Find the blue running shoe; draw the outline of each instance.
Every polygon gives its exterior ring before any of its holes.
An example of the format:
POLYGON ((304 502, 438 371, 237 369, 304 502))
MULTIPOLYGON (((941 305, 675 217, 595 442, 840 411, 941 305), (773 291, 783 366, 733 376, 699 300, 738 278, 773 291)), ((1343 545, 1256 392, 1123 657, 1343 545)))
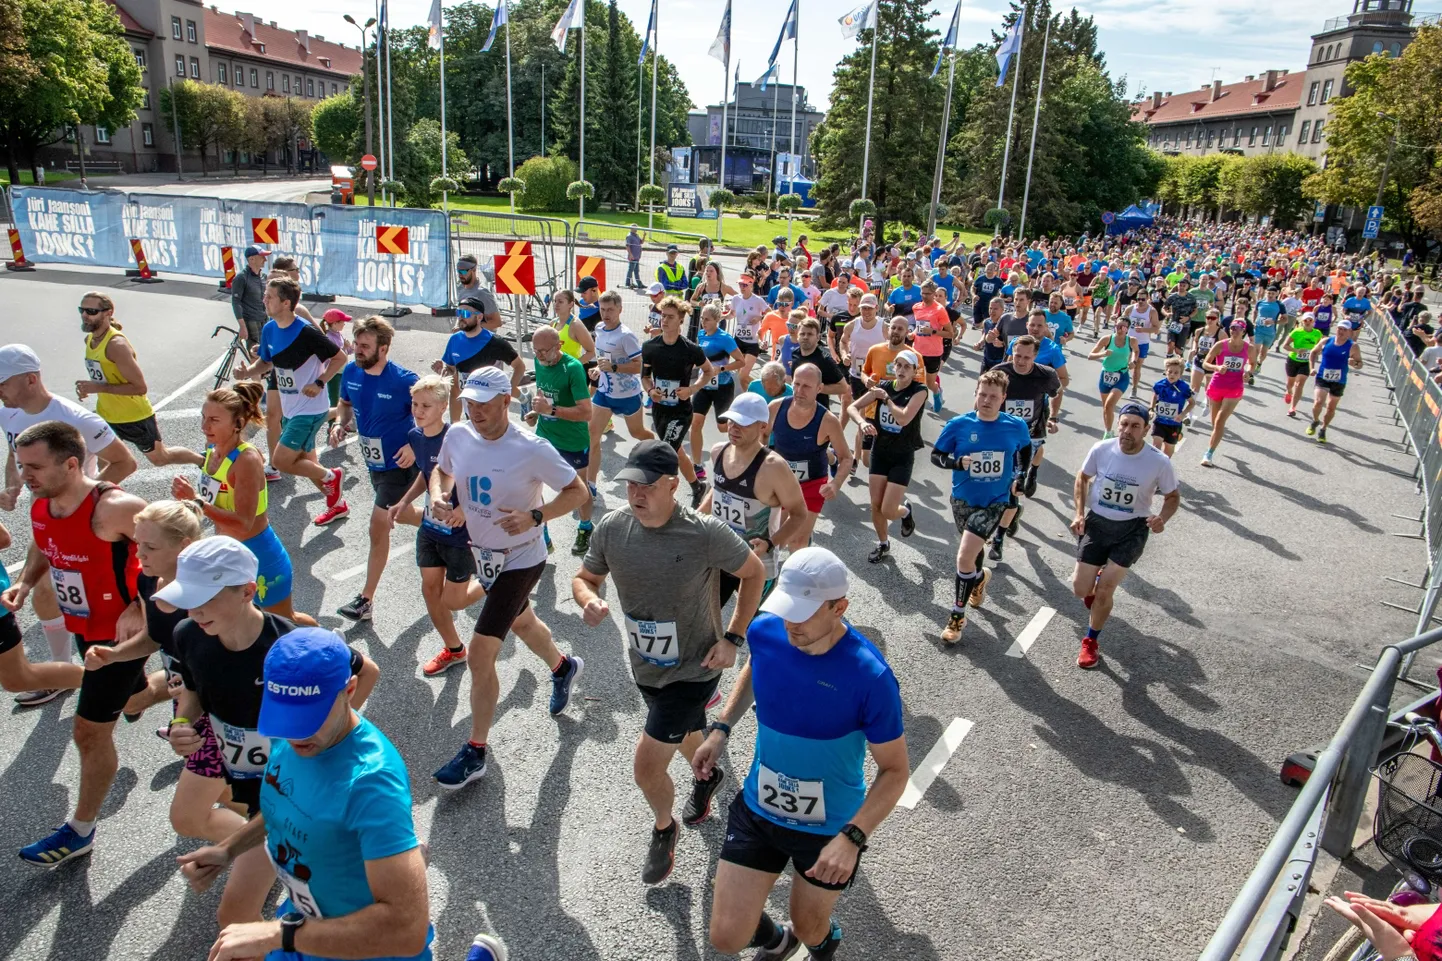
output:
POLYGON ((567 656, 568 670, 565 674, 558 676, 553 673, 552 678, 553 689, 549 700, 549 713, 554 716, 562 713, 568 705, 574 688, 584 669, 584 660, 578 656, 567 656))
POLYGON ((478 748, 466 742, 452 760, 432 774, 433 778, 443 790, 456 790, 482 777, 487 770, 486 748, 478 748))
POLYGON ((30 864, 52 869, 62 863, 76 857, 90 853, 93 846, 95 835, 94 830, 87 836, 81 836, 66 823, 49 836, 20 850, 19 855, 22 860, 30 864))
POLYGON ((933 394, 932 401, 932 407, 934 412, 940 412, 944 403, 942 391, 938 391, 933 394))
POLYGON ((506 947, 498 938, 484 934, 478 934, 468 952, 465 961, 507 961, 508 953, 506 947))

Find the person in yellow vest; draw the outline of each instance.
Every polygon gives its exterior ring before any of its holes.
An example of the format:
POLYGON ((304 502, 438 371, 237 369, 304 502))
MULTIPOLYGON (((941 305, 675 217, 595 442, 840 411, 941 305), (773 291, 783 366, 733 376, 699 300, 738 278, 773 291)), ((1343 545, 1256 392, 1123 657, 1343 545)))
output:
POLYGON ((117 437, 135 446, 154 466, 197 462, 197 454, 184 448, 168 448, 163 442, 153 410, 147 396, 147 385, 134 349, 114 319, 114 302, 108 295, 93 291, 83 295, 79 308, 82 328, 86 334, 85 364, 88 377, 76 382, 76 394, 82 401, 91 394, 96 394, 96 413, 107 422, 117 437))
POLYGON ((675 293, 679 296, 684 296, 688 290, 688 281, 685 266, 678 262, 678 247, 673 244, 667 247, 666 260, 657 267, 656 279, 668 293, 675 293))

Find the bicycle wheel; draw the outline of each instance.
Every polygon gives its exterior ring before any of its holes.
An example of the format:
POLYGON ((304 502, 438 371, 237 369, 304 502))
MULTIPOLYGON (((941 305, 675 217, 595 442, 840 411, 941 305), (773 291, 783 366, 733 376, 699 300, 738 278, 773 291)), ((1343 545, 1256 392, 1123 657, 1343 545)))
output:
POLYGON ((1324 961, 1376 961, 1380 956, 1357 928, 1349 924, 1347 929, 1324 957, 1324 961))

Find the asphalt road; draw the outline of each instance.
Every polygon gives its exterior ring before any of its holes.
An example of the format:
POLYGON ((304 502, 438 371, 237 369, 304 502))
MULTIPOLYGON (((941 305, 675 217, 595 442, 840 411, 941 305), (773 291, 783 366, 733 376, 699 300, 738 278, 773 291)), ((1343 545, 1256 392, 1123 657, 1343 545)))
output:
MULTIPOLYGON (((894 563, 873 568, 863 486, 854 483, 822 516, 817 539, 852 563, 854 624, 884 648, 902 684, 908 746, 920 801, 887 819, 838 913, 846 938, 840 957, 891 961, 1188 957, 1200 949, 1294 796, 1275 776, 1284 755, 1329 737, 1381 645, 1412 633, 1412 618, 1379 602, 1415 604, 1417 595, 1382 578, 1421 580, 1423 545, 1393 535, 1417 527, 1392 516, 1419 510, 1369 343, 1367 370, 1354 378, 1325 448, 1282 414, 1280 358, 1272 361, 1242 404, 1213 472, 1197 467, 1205 437, 1189 437, 1177 455, 1183 507, 1125 583, 1102 641, 1102 669, 1082 673, 1073 664, 1086 612, 1071 594, 1070 477, 1100 433, 1095 364, 1073 355, 1065 425, 1049 442, 1040 487, 961 645, 946 650, 937 637, 949 608, 956 537, 947 503, 949 479, 922 458, 912 490, 919 531, 894 543, 894 563), (936 746, 947 729, 968 731, 952 753, 936 746), (1034 624, 1042 626, 1021 657, 1007 651, 1034 624), (931 783, 918 771, 927 755, 945 762, 931 783)), ((518 959, 713 959, 706 936, 720 819, 683 833, 672 879, 651 890, 638 881, 650 816, 631 780, 631 751, 643 717, 615 623, 587 630, 570 599, 572 521, 551 525, 558 551, 534 598, 562 648, 587 657, 580 696, 561 719, 546 715, 546 670, 521 645, 506 643, 500 665, 502 695, 490 774, 458 795, 440 796, 429 775, 457 749, 468 727, 467 676, 424 679, 418 669, 439 644, 422 607, 409 531, 396 536, 372 623, 352 626, 332 614, 360 588, 367 538, 363 512, 325 530, 311 526, 321 495, 288 479, 273 486, 272 520, 297 562, 296 601, 376 658, 384 674, 367 710, 409 761, 418 833, 431 844, 430 889, 439 958, 461 958, 475 930, 498 932, 518 959)), ((0 949, 14 959, 200 959, 214 934, 215 896, 190 894, 173 865, 195 842, 176 839, 165 816, 180 764, 153 732, 162 711, 116 730, 122 764, 92 856, 48 874, 0 857, 0 949)), ((168 442, 199 445, 197 412, 206 384, 195 380, 220 353, 208 334, 230 311, 206 286, 173 282, 140 289, 113 276, 51 269, 0 277, 0 340, 28 342, 41 353, 52 390, 84 376, 75 303, 87 285, 107 286, 140 353, 168 442)), ((0 718, 0 845, 15 851, 65 820, 74 796, 78 759, 68 740, 74 698, 0 718)), ((415 314, 405 319, 392 358, 417 370, 441 353, 446 321, 415 314)), ((965 350, 944 376, 948 416, 968 409, 977 363, 965 350)), ((363 508, 369 492, 354 446, 322 453, 325 464, 346 463, 352 508, 363 508)), ((166 496, 171 472, 145 467, 125 485, 146 499, 166 496)), ((11 565, 24 557, 28 495, 5 521, 17 541, 2 557, 11 565)), ((754 721, 744 720, 731 741, 730 769, 748 765, 754 721)), ((613 476, 628 444, 607 440, 603 475, 613 476)), ((32 657, 46 647, 31 613, 21 615, 32 657)), ((617 505, 624 490, 607 479, 602 502, 617 505)), ((782 881, 770 906, 783 917, 788 882, 782 881)), ((934 439, 943 419, 926 413, 924 436, 934 439)))

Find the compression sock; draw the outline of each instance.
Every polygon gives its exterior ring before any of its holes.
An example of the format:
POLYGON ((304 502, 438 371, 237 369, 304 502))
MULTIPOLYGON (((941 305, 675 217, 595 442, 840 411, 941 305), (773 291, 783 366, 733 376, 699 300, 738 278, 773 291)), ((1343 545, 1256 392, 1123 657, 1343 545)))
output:
POLYGON ((755 932, 748 946, 752 948, 774 949, 780 946, 784 937, 784 932, 764 911, 761 915, 755 932))
POLYGON ((579 521, 578 527, 580 530, 589 531, 593 529, 593 523, 587 520, 579 521))
POLYGON ((41 626, 51 652, 51 661, 67 662, 71 660, 74 641, 71 634, 66 628, 64 616, 53 619, 41 621, 41 626))
POLYGON ((1004 526, 998 525, 991 539, 993 544, 1001 544, 1004 540, 1006 528, 1004 526))
POLYGON ((981 572, 979 569, 970 573, 957 572, 955 576, 955 599, 953 611, 959 613, 964 612, 971 593, 981 577, 981 572))
POLYGON ((840 926, 833 920, 827 937, 819 944, 814 946, 807 945, 810 955, 810 961, 831 961, 840 945, 842 937, 840 926))

